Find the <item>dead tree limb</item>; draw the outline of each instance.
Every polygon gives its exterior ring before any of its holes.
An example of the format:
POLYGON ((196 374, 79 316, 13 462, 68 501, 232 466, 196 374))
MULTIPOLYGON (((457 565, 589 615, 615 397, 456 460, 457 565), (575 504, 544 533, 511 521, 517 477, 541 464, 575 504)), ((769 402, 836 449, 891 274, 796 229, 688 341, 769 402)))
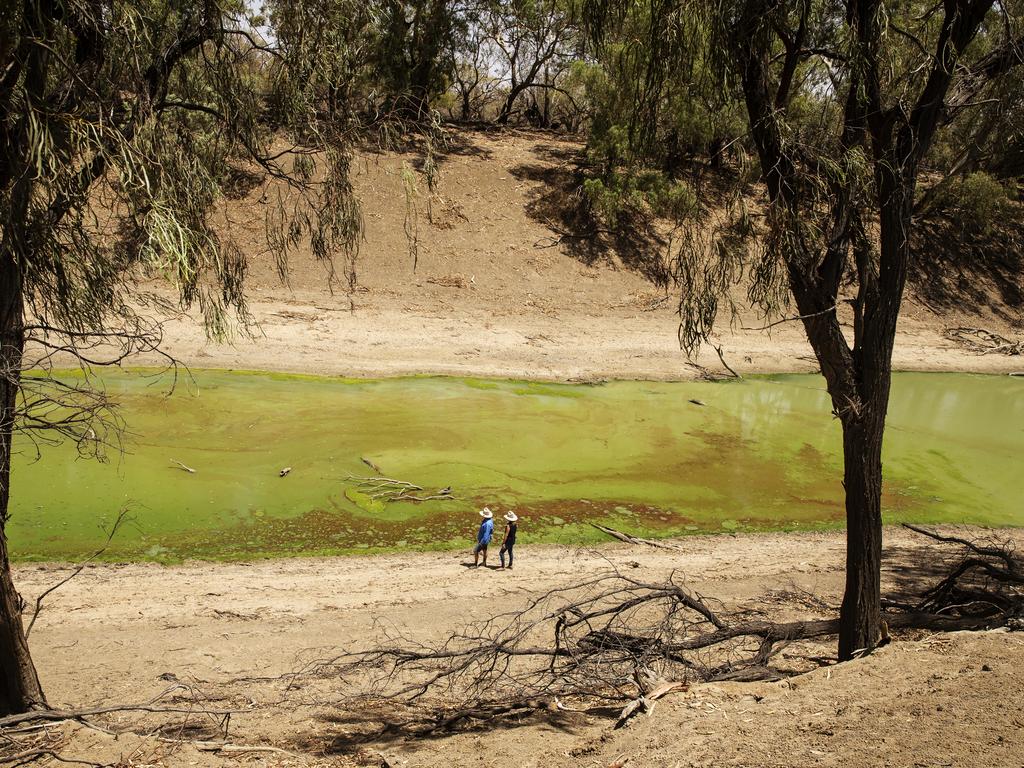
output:
POLYGON ((25 638, 28 639, 36 621, 43 607, 43 602, 48 596, 68 583, 77 576, 92 562, 106 552, 113 538, 127 517, 128 512, 127 508, 122 508, 114 522, 108 531, 103 545, 87 558, 76 566, 69 575, 42 592, 36 599, 33 612, 25 631, 25 638))
POLYGON ((590 523, 591 526, 612 537, 626 543, 637 544, 641 544, 658 548, 680 551, 680 547, 669 543, 637 537, 616 530, 612 528, 595 523, 590 523))
POLYGON ((156 696, 145 702, 133 704, 116 704, 97 707, 70 710, 60 709, 40 709, 8 716, 0 717, 0 729, 6 729, 23 723, 44 721, 53 722, 80 720, 87 717, 118 712, 165 713, 200 715, 206 715, 228 719, 233 715, 245 711, 236 709, 217 709, 200 706, 197 702, 191 701, 187 705, 163 705, 158 703, 181 690, 194 693, 193 688, 179 683, 170 686, 156 696))
POLYGON ((1013 341, 1001 335, 983 328, 963 327, 947 328, 944 333, 946 338, 959 344, 969 350, 978 354, 1001 354, 1015 356, 1024 354, 1024 341, 1013 341))
POLYGON ((916 601, 907 607, 916 612, 976 619, 995 624, 1024 620, 1024 561, 1010 541, 982 541, 946 534, 911 524, 903 524, 906 528, 943 544, 951 544, 960 547, 947 555, 947 572, 939 581, 923 591, 916 601))
MULTIPOLYGON (((530 600, 523 608, 461 628, 439 643, 421 643, 383 628, 384 642, 368 649, 349 651, 310 664, 290 679, 289 686, 299 686, 306 677, 338 677, 355 691, 351 706, 377 705, 382 711, 405 713, 400 723, 388 719, 388 726, 416 735, 460 728, 537 709, 578 711, 610 702, 632 702, 622 713, 626 718, 648 706, 642 703, 651 689, 643 679, 678 688, 698 681, 744 681, 777 679, 795 673, 791 662, 780 668, 776 661, 780 652, 837 635, 838 618, 817 618, 801 621, 774 621, 761 612, 728 610, 691 589, 673 575, 665 582, 649 583, 612 571, 571 586, 556 588, 530 600)), ((934 583, 925 584, 913 599, 889 603, 883 617, 889 630, 955 631, 1011 626, 1024 615, 1024 564, 1008 544, 978 542, 908 526, 941 545, 930 557, 941 558, 950 547, 951 562, 934 583)), ((822 663, 813 644, 795 652, 808 663, 822 663)))
POLYGON ((434 500, 450 500, 456 498, 452 495, 450 486, 426 495, 418 495, 426 489, 421 486, 405 481, 380 476, 376 477, 364 477, 349 475, 345 479, 352 483, 354 488, 372 499, 382 501, 386 503, 401 501, 423 502, 434 500))

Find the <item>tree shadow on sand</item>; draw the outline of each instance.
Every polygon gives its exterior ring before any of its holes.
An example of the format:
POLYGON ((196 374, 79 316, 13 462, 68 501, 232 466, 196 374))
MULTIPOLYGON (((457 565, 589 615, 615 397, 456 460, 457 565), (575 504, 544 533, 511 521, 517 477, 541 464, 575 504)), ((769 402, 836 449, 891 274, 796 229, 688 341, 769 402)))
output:
POLYGON ((1018 216, 1009 216, 984 236, 962 231, 953 221, 938 214, 928 219, 919 221, 914 229, 913 243, 916 256, 911 262, 909 281, 917 298, 939 314, 953 310, 975 312, 986 308, 1003 321, 1021 324, 1024 310, 1024 250, 1020 247, 1024 240, 1024 220, 1018 216))
POLYGON ((426 720, 403 720, 396 711, 397 704, 390 702, 384 702, 376 706, 368 706, 358 711, 353 710, 329 712, 318 717, 324 727, 315 732, 303 733, 291 746, 296 750, 313 754, 332 755, 350 754, 365 746, 384 748, 407 742, 438 740, 462 733, 491 733, 513 729, 523 726, 538 726, 557 732, 573 734, 579 732, 590 723, 592 716, 617 717, 620 708, 600 708, 583 713, 554 711, 541 707, 526 710, 514 717, 502 716, 486 720, 467 719, 453 723, 449 727, 426 720))
POLYGON ((580 150, 572 146, 552 144, 536 146, 533 150, 539 161, 522 163, 510 169, 511 176, 522 181, 540 182, 533 189, 526 210, 527 216, 551 230, 551 236, 540 239, 533 246, 539 249, 559 247, 566 253, 588 267, 605 266, 615 269, 624 268, 640 275, 659 288, 666 288, 672 278, 667 256, 668 241, 654 229, 650 219, 635 212, 622 212, 612 228, 599 220, 581 194, 583 179, 580 150))

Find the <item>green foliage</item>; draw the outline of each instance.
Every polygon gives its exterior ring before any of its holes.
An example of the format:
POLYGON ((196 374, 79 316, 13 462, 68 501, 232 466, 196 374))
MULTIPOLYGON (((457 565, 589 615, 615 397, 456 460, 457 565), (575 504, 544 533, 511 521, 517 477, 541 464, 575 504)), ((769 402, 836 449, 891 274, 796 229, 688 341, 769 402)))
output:
POLYGON ((1002 183, 991 175, 982 171, 978 171, 961 178, 957 178, 946 186, 940 194, 936 203, 958 221, 963 231, 978 235, 987 235, 1008 212, 1013 198, 1010 190, 1002 183))
POLYGON ((607 222, 614 222, 620 215, 633 212, 668 218, 674 221, 683 221, 696 214, 698 206, 696 195, 689 183, 669 179, 659 171, 647 169, 639 172, 624 172, 614 171, 601 178, 591 178, 584 180, 582 187, 583 195, 594 212, 607 222))

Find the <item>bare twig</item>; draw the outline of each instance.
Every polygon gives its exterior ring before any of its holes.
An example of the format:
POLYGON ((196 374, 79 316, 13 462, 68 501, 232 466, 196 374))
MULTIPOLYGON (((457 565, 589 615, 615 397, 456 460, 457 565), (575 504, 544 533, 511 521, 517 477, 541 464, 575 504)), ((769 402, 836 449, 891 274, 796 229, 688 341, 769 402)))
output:
POLYGON ((826 309, 817 312, 795 316, 782 318, 778 320, 759 327, 753 327, 741 326, 741 329, 747 331, 764 331, 785 323, 793 322, 820 316, 826 314, 835 310, 839 306, 834 304, 826 309))
POLYGON ((743 378, 725 361, 723 350, 721 345, 716 345, 712 344, 723 366, 735 378, 739 379, 743 378))
POLYGON ((127 517, 128 512, 127 508, 122 508, 114 522, 108 531, 106 538, 102 546, 86 559, 78 564, 68 576, 43 591, 36 599, 33 613, 25 631, 25 638, 28 639, 36 621, 43 607, 43 601, 51 594, 68 583, 77 576, 93 561, 105 553, 115 535, 127 517))

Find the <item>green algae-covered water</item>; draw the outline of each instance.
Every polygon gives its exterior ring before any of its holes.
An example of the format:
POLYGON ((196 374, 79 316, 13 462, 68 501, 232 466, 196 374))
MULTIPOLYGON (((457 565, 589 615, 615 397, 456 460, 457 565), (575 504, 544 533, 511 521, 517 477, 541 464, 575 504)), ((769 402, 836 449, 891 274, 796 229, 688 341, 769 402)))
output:
MULTIPOLYGON (((588 542, 604 539, 590 521, 649 537, 693 532, 831 527, 843 525, 840 429, 819 376, 770 376, 723 383, 616 382, 591 386, 445 378, 415 378, 368 381, 206 371, 168 397, 165 384, 132 373, 107 376, 105 385, 122 403, 128 453, 104 464, 78 459, 72 446, 45 449, 39 461, 26 442, 15 462, 9 535, 15 559, 76 559, 92 551, 104 538, 103 530, 125 506, 131 516, 104 556, 109 559, 233 558, 466 546, 476 529, 480 505, 520 513, 522 541, 588 542), (362 457, 377 464, 385 476, 418 484, 429 491, 451 486, 454 500, 382 504, 360 493, 346 476, 371 474, 362 457), (175 467, 174 460, 196 469, 193 475, 175 467)), ((887 520, 1024 526, 1021 455, 1024 450, 1024 381, 1010 377, 901 373, 895 377, 885 449, 884 509, 887 520)))

